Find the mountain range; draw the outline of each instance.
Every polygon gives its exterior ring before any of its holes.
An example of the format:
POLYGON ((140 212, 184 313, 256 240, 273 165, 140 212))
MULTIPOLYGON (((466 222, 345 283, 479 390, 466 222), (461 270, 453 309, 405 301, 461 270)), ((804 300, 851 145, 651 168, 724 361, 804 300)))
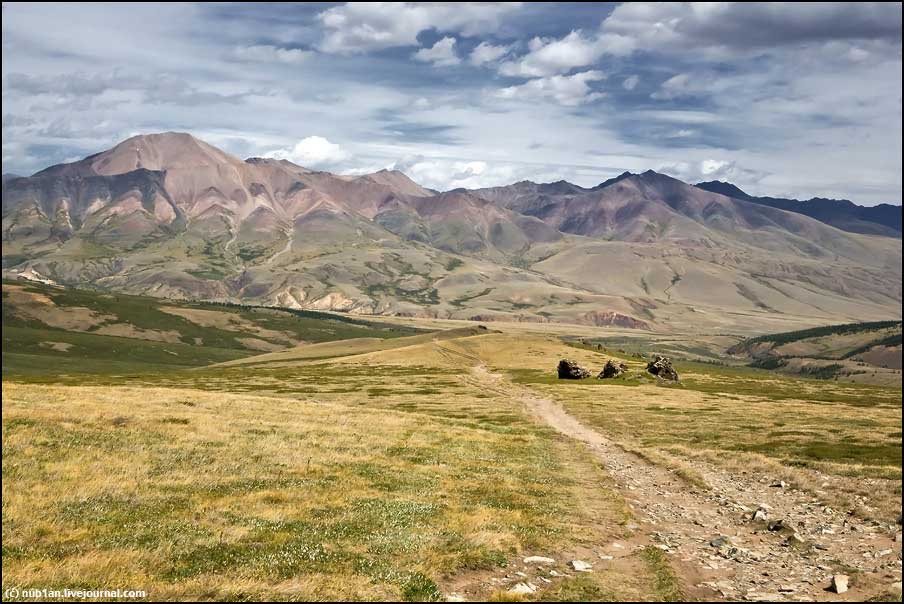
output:
POLYGON ((745 197, 724 183, 694 186, 656 172, 626 173, 588 189, 566 182, 541 184, 525 181, 502 187, 437 192, 422 187, 397 170, 349 177, 308 169, 285 160, 254 158, 242 160, 184 133, 139 135, 81 161, 53 166, 27 177, 4 176, 2 197, 3 275, 165 297, 238 302, 358 313, 482 320, 563 321, 620 327, 751 333, 835 322, 897 318, 901 317, 901 208, 895 206, 898 226, 842 204, 844 216, 808 211, 821 203, 800 201, 807 213, 787 201, 745 197))
POLYGON ((902 237, 902 206, 885 203, 867 207, 858 205, 848 200, 817 198, 802 201, 794 199, 752 196, 730 183, 722 181, 697 182, 697 187, 741 200, 777 208, 806 215, 846 231, 868 234, 875 234, 896 237, 902 237))

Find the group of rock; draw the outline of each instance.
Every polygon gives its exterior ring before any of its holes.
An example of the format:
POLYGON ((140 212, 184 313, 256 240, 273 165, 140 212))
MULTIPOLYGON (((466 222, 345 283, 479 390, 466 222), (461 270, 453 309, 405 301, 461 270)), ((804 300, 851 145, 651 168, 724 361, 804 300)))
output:
MULTIPOLYGON (((657 354, 648 363, 646 367, 647 372, 661 379, 669 381, 678 381, 679 377, 669 358, 657 354)), ((558 379, 584 379, 592 377, 592 373, 571 359, 561 359, 557 365, 558 379)), ((597 379, 608 379, 620 377, 628 371, 627 365, 623 362, 610 359, 597 375, 597 379)))
MULTIPOLYGON (((545 586, 554 583, 556 579, 565 579, 575 576, 571 573, 592 573, 594 569, 591 563, 581 560, 571 560, 563 570, 554 558, 543 556, 530 556, 523 559, 524 570, 516 570, 503 577, 490 579, 490 583, 502 586, 511 586, 506 589, 507 593, 517 598, 534 594, 541 590, 545 586), (556 565, 562 570, 556 570, 556 565)), ((447 601, 464 601, 463 597, 447 598, 447 601)), ((607 559, 613 559, 609 555, 607 559)))

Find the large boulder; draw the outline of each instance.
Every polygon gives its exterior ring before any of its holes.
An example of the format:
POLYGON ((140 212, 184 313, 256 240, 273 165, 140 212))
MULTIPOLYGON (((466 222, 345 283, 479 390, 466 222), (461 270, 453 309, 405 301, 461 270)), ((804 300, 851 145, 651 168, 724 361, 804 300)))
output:
POLYGON ((603 369, 597 376, 598 379, 607 379, 619 377, 625 373, 628 369, 626 364, 619 361, 610 360, 608 360, 603 369))
POLYGON ((559 379, 584 379, 590 377, 590 372, 571 360, 567 359, 562 359, 558 364, 557 370, 559 379))
POLYGON ((670 359, 660 355, 656 355, 647 365, 647 371, 653 375, 661 379, 671 381, 678 381, 679 377, 677 372, 674 368, 670 359))

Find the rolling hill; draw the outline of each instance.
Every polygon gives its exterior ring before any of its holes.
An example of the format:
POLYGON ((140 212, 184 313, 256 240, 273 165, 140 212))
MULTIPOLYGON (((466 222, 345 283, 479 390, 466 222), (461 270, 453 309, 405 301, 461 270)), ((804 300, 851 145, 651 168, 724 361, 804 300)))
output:
POLYGON ((902 358, 902 326, 900 321, 885 321, 826 326, 791 332, 765 335, 745 340, 728 349, 728 354, 749 360, 752 366, 778 370, 782 372, 829 379, 841 379, 898 386, 901 380, 902 358))
POLYGON ((318 312, 246 306, 169 301, 156 298, 87 290, 78 290, 26 281, 4 281, 2 286, 3 308, 3 376, 71 373, 162 372, 243 358, 266 352, 353 338, 362 338, 377 342, 419 334, 422 330, 318 312))

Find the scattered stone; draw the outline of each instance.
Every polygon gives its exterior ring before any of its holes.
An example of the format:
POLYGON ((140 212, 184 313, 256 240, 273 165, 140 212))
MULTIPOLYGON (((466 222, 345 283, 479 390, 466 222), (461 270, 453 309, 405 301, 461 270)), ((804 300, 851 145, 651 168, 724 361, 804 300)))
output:
POLYGON ((572 560, 569 565, 577 572, 592 572, 592 566, 588 563, 584 561, 578 560, 572 560))
POLYGON ((605 554, 599 554, 599 558, 602 560, 607 561, 613 560, 614 558, 613 556, 605 554))
POLYGON ((877 552, 876 557, 884 557, 892 554, 894 550, 890 549, 884 549, 877 552))
POLYGON ((576 363, 576 362, 569 359, 561 359, 557 367, 558 379, 583 379, 588 378, 591 376, 590 372, 576 363))
POLYGON ((551 558, 542 556, 531 556, 523 559, 524 564, 536 564, 545 565, 554 564, 555 560, 551 558))
POLYGON ((781 480, 774 482, 770 484, 770 487, 777 488, 785 488, 788 486, 786 482, 781 480))
POLYGON ((763 522, 767 520, 768 516, 766 511, 762 508, 758 508, 752 515, 752 521, 758 521, 763 522))
POLYGON ((780 531, 784 529, 789 528, 783 519, 776 519, 778 520, 773 520, 768 523, 767 527, 769 531, 780 531))
POLYGON ((710 541, 710 546, 716 548, 720 548, 729 544, 729 538, 725 536, 720 536, 715 538, 710 541))
POLYGON ((628 368, 625 363, 618 361, 614 361, 610 359, 607 362, 602 371, 597 376, 598 379, 608 379, 620 377, 622 375, 627 372, 628 368))
POLYGON ((467 602, 466 598, 460 594, 456 593, 451 593, 446 596, 445 601, 448 602, 467 602))
POLYGON ((783 599, 780 593, 760 592, 753 590, 747 592, 745 599, 749 601, 771 602, 782 601, 783 599))
POLYGON ((651 374, 661 379, 671 381, 679 381, 679 377, 677 371, 673 368, 671 360, 667 357, 656 355, 653 360, 648 363, 646 370, 651 374))
POLYGON ((902 584, 901 580, 896 582, 892 583, 890 587, 893 593, 900 594, 902 593, 902 584))
POLYGON ((842 594, 848 592, 848 587, 849 579, 848 575, 839 574, 833 576, 831 584, 831 590, 838 594, 842 594))
POLYGON ((518 595, 527 595, 535 593, 537 590, 536 586, 529 583, 522 582, 515 585, 507 591, 508 593, 518 595))
POLYGON ((788 545, 801 545, 805 543, 805 540, 799 533, 795 532, 786 538, 785 543, 788 545))

